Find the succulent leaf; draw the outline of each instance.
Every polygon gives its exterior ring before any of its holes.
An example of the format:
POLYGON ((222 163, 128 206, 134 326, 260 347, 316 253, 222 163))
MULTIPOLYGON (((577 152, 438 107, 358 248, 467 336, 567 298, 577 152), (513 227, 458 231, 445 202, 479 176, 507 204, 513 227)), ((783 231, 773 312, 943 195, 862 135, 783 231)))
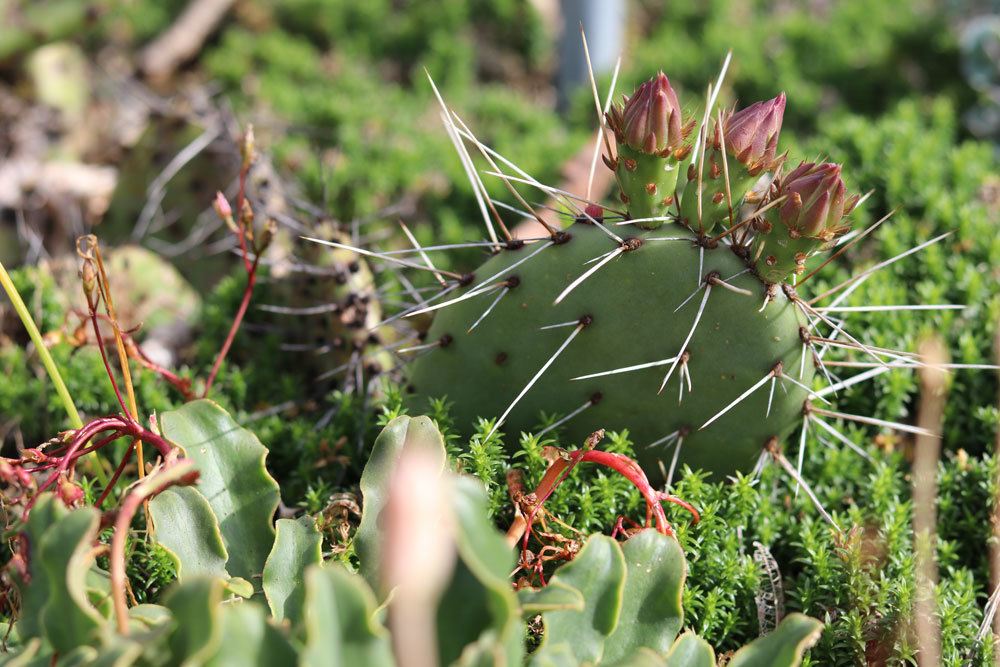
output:
POLYGON ((715 667, 716 663, 715 652, 707 642, 690 631, 679 636, 674 643, 666 657, 665 667, 715 667))
MULTIPOLYGON (((93 543, 97 536, 99 515, 94 508, 82 508, 65 514, 45 530, 33 559, 45 572, 44 579, 48 584, 46 599, 40 613, 41 628, 44 637, 57 652, 66 653, 78 646, 93 643, 106 620, 90 602, 87 589, 87 573, 94 563, 93 543)), ((47 495, 39 501, 60 502, 47 495)))
POLYGON ((222 580, 215 578, 199 577, 192 578, 171 590, 164 600, 164 604, 175 620, 166 639, 170 652, 175 658, 176 664, 187 665, 201 665, 217 652, 222 642, 221 605, 223 594, 222 580))
POLYGON ((613 662, 626 659, 643 646, 664 654, 669 650, 682 625, 682 595, 686 569, 683 552, 677 540, 650 529, 645 529, 631 537, 621 546, 627 569, 621 609, 621 621, 606 642, 604 660, 613 662))
POLYGON ((300 664, 304 667, 324 667, 328 665, 370 665, 374 667, 390 667, 394 665, 387 632, 375 619, 376 609, 375 597, 362 579, 348 572, 340 565, 332 564, 326 567, 312 566, 306 572, 306 591, 303 615, 305 642, 300 664))
POLYGON ((210 504, 202 493, 194 487, 172 487, 159 494, 149 502, 150 513, 156 527, 155 540, 171 554, 177 567, 178 578, 182 581, 191 576, 205 576, 227 578, 226 564, 229 557, 217 519, 210 504))
POLYGON ((382 544, 383 540, 380 517, 386 505, 391 479, 404 447, 415 447, 430 453, 440 459, 442 468, 445 460, 444 440, 431 419, 424 417, 412 418, 404 415, 393 420, 384 428, 375 441, 371 454, 363 472, 360 482, 364 511, 355 538, 355 546, 362 563, 361 572, 374 591, 381 591, 383 587, 381 579, 382 544))
POLYGON ((533 657, 533 664, 544 664, 553 648, 563 651, 568 647, 577 664, 597 664, 602 658, 606 649, 606 642, 618 626, 621 614, 627 569, 624 556, 616 541, 604 535, 593 535, 586 542, 576 558, 558 569, 552 580, 577 589, 582 595, 585 605, 583 611, 557 610, 542 614, 545 627, 544 642, 533 657))
MULTIPOLYGON (((279 501, 279 487, 263 465, 268 451, 252 432, 242 427, 213 401, 199 400, 160 415, 160 423, 163 435, 178 446, 195 462, 200 474, 197 490, 206 498, 218 522, 222 536, 228 550, 226 569, 229 575, 258 583, 274 541, 274 530, 271 520, 279 501)), ((189 525, 189 530, 196 532, 197 526, 189 525)))
MULTIPOLYGON (((269 622, 263 606, 255 602, 244 602, 236 604, 223 605, 221 621, 222 642, 219 651, 206 663, 206 667, 268 667, 276 665, 294 665, 297 660, 296 650, 280 630, 269 622)), ((278 532, 280 540, 281 528, 278 532)))
POLYGON ((774 631, 756 640, 737 651, 729 663, 729 667, 793 667, 799 664, 804 652, 818 640, 824 627, 820 621, 797 613, 793 613, 784 618, 774 631))
POLYGON ((314 519, 308 515, 297 519, 278 519, 276 526, 276 539, 263 571, 263 589, 273 617, 279 621, 288 618, 299 618, 303 603, 305 570, 310 566, 322 564, 322 536, 318 530, 314 519))

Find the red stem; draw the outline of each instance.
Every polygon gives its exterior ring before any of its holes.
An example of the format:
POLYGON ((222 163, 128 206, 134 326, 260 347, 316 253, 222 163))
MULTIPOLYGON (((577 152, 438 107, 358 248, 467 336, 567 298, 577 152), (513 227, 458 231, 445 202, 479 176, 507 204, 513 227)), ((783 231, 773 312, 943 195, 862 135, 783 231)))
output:
POLYGON ((132 455, 135 450, 135 444, 133 441, 129 446, 122 458, 112 477, 96 502, 95 507, 100 508, 104 501, 113 489, 128 463, 131 459, 132 455))
POLYGON ((129 410, 121 394, 110 365, 102 337, 99 328, 96 312, 92 306, 90 316, 101 357, 107 374, 114 390, 116 397, 124 413, 129 414, 129 410))
POLYGON ((223 345, 215 361, 208 377, 202 397, 207 396, 224 360, 232 345, 246 313, 252 296, 255 283, 259 257, 255 257, 248 270, 248 279, 240 305, 223 345))

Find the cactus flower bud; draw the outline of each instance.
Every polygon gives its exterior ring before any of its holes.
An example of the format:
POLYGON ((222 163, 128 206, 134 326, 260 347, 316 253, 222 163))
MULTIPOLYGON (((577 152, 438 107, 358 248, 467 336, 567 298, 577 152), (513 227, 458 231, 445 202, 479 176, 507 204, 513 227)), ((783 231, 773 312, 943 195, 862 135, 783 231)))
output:
POLYGON ((839 165, 828 163, 818 164, 803 162, 780 181, 778 196, 788 197, 779 207, 779 218, 790 233, 830 241, 848 229, 839 223, 858 201, 856 196, 848 198, 839 165))
POLYGON ((679 148, 684 139, 684 130, 682 126, 682 113, 677 96, 665 74, 661 71, 657 76, 641 85, 632 96, 627 98, 622 106, 616 106, 608 115, 609 125, 614 132, 618 141, 627 145, 637 151, 648 154, 664 154, 679 148))
POLYGON ((771 100, 757 102, 747 108, 727 114, 722 121, 722 135, 717 124, 713 144, 716 149, 720 148, 724 139, 726 151, 745 165, 751 173, 773 169, 776 165, 777 144, 782 124, 786 101, 786 96, 782 93, 771 100))

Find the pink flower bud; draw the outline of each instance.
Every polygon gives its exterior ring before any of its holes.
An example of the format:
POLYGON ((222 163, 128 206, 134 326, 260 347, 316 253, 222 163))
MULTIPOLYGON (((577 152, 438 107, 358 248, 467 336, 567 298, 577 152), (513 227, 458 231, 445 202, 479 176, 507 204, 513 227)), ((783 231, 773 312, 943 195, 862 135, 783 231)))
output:
POLYGON ((641 85, 631 97, 627 98, 622 106, 616 106, 608 115, 609 124, 617 139, 635 150, 649 154, 659 154, 677 149, 685 139, 682 124, 682 113, 677 96, 665 74, 660 72, 657 76, 641 85))
POLYGON ((846 229, 840 225, 842 218, 852 210, 857 200, 856 196, 848 197, 841 175, 840 165, 829 163, 816 164, 803 162, 781 180, 778 196, 788 197, 779 207, 779 219, 789 229, 802 235, 829 241, 846 229))
MULTIPOLYGON (((752 171, 761 171, 773 168, 776 156, 778 140, 782 124, 786 101, 785 93, 770 100, 757 102, 749 107, 732 113, 725 117, 722 122, 724 142, 727 152, 735 157, 752 171)), ((717 126, 714 141, 716 148, 722 147, 717 126)))
POLYGON ((230 204, 221 191, 217 191, 213 204, 216 212, 219 217, 224 220, 232 216, 232 209, 230 204))

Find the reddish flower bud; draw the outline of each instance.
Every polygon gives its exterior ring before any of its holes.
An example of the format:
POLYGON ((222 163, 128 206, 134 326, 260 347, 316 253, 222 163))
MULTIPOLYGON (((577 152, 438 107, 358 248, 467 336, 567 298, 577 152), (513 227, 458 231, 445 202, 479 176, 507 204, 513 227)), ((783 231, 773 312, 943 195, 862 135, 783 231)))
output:
POLYGON ((73 507, 81 502, 84 497, 84 490, 64 477, 58 481, 58 494, 60 498, 67 507, 73 507))
POLYGON ((721 148, 721 140, 724 139, 726 151, 752 170, 767 170, 773 168, 776 157, 778 139, 782 124, 786 101, 786 96, 782 93, 771 100, 757 102, 749 107, 726 115, 722 122, 723 131, 721 139, 717 125, 713 142, 716 148, 721 148))
POLYGON ((779 207, 779 218, 788 229, 802 235, 829 241, 848 228, 840 225, 842 218, 852 210, 857 201, 857 196, 848 197, 841 175, 840 165, 828 163, 817 164, 804 162, 782 179, 777 194, 788 198, 779 207))
POLYGON ((591 218, 598 221, 603 221, 603 207, 599 205, 591 203, 586 205, 585 209, 585 214, 591 218))
POLYGON ((627 98, 622 106, 615 106, 608 115, 609 125, 614 132, 618 141, 627 145, 637 151, 649 154, 660 154, 679 148, 684 139, 684 129, 682 125, 682 113, 677 96, 665 74, 660 72, 657 76, 641 85, 632 96, 627 98))

